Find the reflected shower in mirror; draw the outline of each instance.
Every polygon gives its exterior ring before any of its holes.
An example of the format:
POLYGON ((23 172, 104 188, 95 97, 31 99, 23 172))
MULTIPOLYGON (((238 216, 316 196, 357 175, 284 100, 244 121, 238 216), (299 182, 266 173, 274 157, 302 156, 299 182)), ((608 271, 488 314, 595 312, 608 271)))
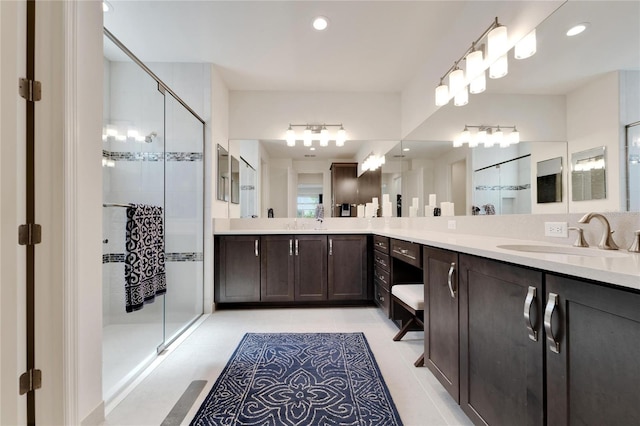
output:
POLYGON ((605 147, 599 147, 571 154, 571 177, 572 201, 599 200, 606 198, 606 172, 605 147))
POLYGON ((230 180, 231 194, 231 203, 235 204, 239 204, 240 200, 240 168, 238 159, 231 155, 231 162, 230 160, 231 168, 230 180))
POLYGON ((627 211, 640 211, 640 121, 639 121, 626 126, 626 173, 627 211))
POLYGON ((218 171, 217 182, 217 199, 221 201, 229 201, 229 186, 230 182, 229 169, 229 157, 228 152, 225 148, 218 144, 217 147, 217 167, 218 171))

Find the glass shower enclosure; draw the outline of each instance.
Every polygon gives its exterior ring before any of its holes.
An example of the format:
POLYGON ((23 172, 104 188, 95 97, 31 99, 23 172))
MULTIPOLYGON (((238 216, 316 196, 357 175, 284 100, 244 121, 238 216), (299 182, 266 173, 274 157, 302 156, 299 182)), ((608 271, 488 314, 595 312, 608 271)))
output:
POLYGON ((192 324, 203 313, 204 183, 204 121, 113 36, 105 28, 104 47, 104 101, 102 146, 103 187, 103 398, 108 403, 144 369, 149 365, 162 350, 192 324), (139 310, 127 313, 125 309, 125 242, 126 206, 133 203, 163 207, 165 243, 166 294, 158 296, 139 310))

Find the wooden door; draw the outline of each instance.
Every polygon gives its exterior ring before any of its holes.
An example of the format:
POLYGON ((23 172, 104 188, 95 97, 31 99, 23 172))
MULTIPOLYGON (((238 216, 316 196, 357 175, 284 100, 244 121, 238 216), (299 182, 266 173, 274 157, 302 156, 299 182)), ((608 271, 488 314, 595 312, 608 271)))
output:
POLYGON ((328 300, 368 300, 367 272, 368 268, 367 257, 367 235, 329 235, 328 276, 328 300))
POLYGON ((288 301, 294 301, 294 239, 292 235, 269 235, 261 237, 261 301, 267 302, 288 301))
POLYGON ((327 239, 326 235, 317 236, 315 235, 296 235, 294 242, 295 272, 295 279, 294 292, 296 301, 320 301, 327 300, 327 239))
POLYGON ((638 391, 640 384, 640 293, 633 291, 610 288, 593 283, 547 274, 546 279, 547 300, 545 311, 547 377, 547 417, 549 425, 640 425, 640 395, 638 391))
POLYGON ((454 252, 428 247, 423 247, 423 263, 425 296, 424 313, 424 326, 425 364, 455 400, 459 403, 459 322, 458 318, 459 306, 459 300, 457 279, 458 255, 454 252))
POLYGON ((460 404, 465 413, 477 424, 502 425, 544 425, 544 386, 542 312, 542 272, 488 259, 460 254, 459 281, 460 289, 460 404), (525 312, 529 315, 529 319, 525 318, 525 312))
POLYGON ((255 302, 260 300, 260 236, 222 236, 217 238, 219 259, 215 266, 217 270, 216 274, 215 297, 215 302, 255 302))

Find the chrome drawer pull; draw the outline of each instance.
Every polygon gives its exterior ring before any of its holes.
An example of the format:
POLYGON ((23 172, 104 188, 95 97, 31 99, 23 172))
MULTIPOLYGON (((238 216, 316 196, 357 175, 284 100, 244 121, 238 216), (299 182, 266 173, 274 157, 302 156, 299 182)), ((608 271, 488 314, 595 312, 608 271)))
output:
POLYGON ((416 260, 416 257, 413 256, 408 254, 409 251, 405 249, 402 249, 398 250, 394 250, 395 253, 402 255, 409 258, 413 260, 416 260))
POLYGON ((333 254, 333 252, 332 247, 333 249, 332 239, 329 239, 329 255, 332 256, 333 254))
POLYGON ((558 295, 554 293, 549 293, 549 295, 545 310, 544 320, 544 324, 548 342, 550 350, 555 353, 560 353, 560 343, 558 342, 553 334, 552 325, 552 319, 554 311, 558 304, 558 295))
POLYGON ((257 238, 255 241, 254 249, 255 247, 255 256, 258 257, 259 257, 259 242, 257 238))
POLYGON ((298 256, 299 254, 299 247, 298 242, 299 242, 296 238, 295 243, 295 255, 298 256))
POLYGON ((293 254, 293 241, 291 238, 289 241, 289 255, 292 256, 293 254))
POLYGON ((537 332, 534 328, 534 326, 531 322, 530 313, 532 305, 536 298, 537 291, 535 287, 529 286, 527 295, 525 299, 524 308, 524 314, 525 324, 528 331, 529 337, 533 342, 538 340, 537 332))
POLYGON ((448 284, 451 296, 454 300, 456 296, 456 292, 453 288, 453 286, 452 279, 455 268, 455 262, 452 262, 448 273, 448 284))

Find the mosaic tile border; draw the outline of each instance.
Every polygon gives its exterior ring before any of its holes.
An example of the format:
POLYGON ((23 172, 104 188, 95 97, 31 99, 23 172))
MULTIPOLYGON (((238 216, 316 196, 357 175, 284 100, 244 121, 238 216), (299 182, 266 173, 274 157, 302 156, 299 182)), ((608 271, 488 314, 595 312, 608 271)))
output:
POLYGON ((102 153, 102 157, 116 161, 143 161, 156 162, 166 160, 166 161, 187 162, 196 162, 203 161, 203 153, 199 152, 131 152, 108 151, 103 149, 102 153))
POLYGON ((515 191, 531 189, 531 184, 525 184, 523 185, 497 185, 493 186, 485 185, 479 185, 475 187, 475 190, 480 191, 499 191, 508 190, 515 191))
MULTIPOLYGON (((203 252, 174 252, 172 253, 165 253, 165 262, 199 262, 203 261, 203 252)), ((125 253, 111 253, 109 254, 102 254, 102 264, 111 263, 125 263, 125 253)))

